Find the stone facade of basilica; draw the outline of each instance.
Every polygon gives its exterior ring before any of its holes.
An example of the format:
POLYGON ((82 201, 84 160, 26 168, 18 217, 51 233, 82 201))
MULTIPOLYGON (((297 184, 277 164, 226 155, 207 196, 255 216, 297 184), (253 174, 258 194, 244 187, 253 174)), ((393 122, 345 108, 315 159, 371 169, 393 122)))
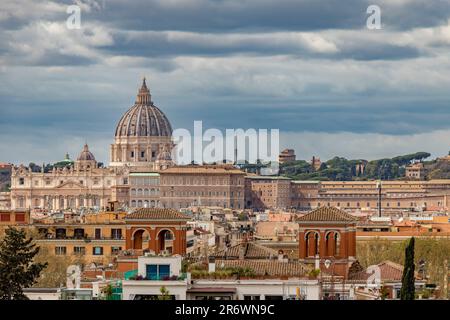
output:
POLYGON ((138 94, 135 103, 120 119, 115 131, 115 139, 110 150, 110 166, 106 168, 99 167, 94 155, 86 144, 77 159, 74 163, 60 168, 54 168, 49 172, 32 172, 31 168, 21 165, 13 168, 11 178, 11 209, 33 209, 53 211, 68 209, 91 208, 101 210, 106 209, 110 201, 118 202, 120 206, 125 208, 130 205, 129 192, 130 173, 135 172, 159 171, 167 168, 172 165, 171 157, 172 143, 172 128, 170 122, 161 110, 153 104, 150 92, 144 79, 138 94))

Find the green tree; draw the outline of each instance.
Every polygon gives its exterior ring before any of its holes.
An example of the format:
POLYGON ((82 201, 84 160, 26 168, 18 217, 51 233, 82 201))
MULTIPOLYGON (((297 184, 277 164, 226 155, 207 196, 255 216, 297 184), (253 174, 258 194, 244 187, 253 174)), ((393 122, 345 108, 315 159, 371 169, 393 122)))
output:
MULTIPOLYGON (((428 236, 415 238, 414 249, 415 262, 418 263, 419 259, 425 261, 424 274, 429 282, 443 288, 446 284, 446 275, 448 272, 446 259, 450 256, 450 237, 442 238, 444 237, 436 238, 428 236)), ((371 265, 377 264, 386 260, 389 260, 399 264, 404 265, 405 255, 405 247, 409 244, 409 240, 401 241, 392 241, 377 238, 365 241, 357 241, 357 259, 365 269, 371 265)), ((440 298, 446 298, 447 296, 443 289, 437 292, 440 298)))
POLYGON ((158 300, 170 300, 172 299, 170 294, 169 290, 167 290, 165 286, 162 286, 160 289, 160 293, 162 294, 158 295, 158 300))
POLYGON ((102 292, 104 295, 105 300, 112 300, 113 292, 113 288, 111 284, 109 284, 104 288, 103 288, 102 292))
POLYGON ((382 300, 386 300, 389 296, 389 291, 387 287, 383 286, 380 289, 380 299, 382 300))
POLYGON ((364 271, 364 268, 363 268, 358 260, 357 260, 353 262, 349 269, 348 274, 349 279, 351 279, 355 276, 364 271))
POLYGON ((414 273, 415 269, 414 258, 414 244, 415 240, 413 236, 410 240, 408 245, 405 250, 405 260, 402 279, 402 286, 400 292, 400 300, 414 300, 415 296, 415 277, 414 273))
POLYGON ((40 275, 41 271, 47 266, 47 263, 34 263, 34 257, 39 253, 39 248, 33 242, 33 238, 27 238, 25 231, 9 227, 5 232, 5 237, 0 243, 0 299, 5 300, 25 300, 27 299, 22 290, 35 284, 40 275))

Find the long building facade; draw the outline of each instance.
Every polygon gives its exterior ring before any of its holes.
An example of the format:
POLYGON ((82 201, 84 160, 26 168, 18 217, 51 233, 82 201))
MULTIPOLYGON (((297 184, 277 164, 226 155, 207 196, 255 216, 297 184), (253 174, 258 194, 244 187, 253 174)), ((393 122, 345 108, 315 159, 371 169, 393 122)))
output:
POLYGON ((306 210, 314 209, 322 206, 333 207, 349 210, 377 210, 380 202, 382 210, 438 211, 447 210, 450 206, 450 180, 437 180, 419 181, 415 180, 395 181, 382 181, 380 186, 379 181, 303 181, 287 180, 282 177, 273 177, 269 179, 263 176, 246 177, 246 208, 271 209, 276 208, 306 210), (284 183, 284 192, 277 192, 284 183), (286 198, 286 191, 290 197, 286 198))

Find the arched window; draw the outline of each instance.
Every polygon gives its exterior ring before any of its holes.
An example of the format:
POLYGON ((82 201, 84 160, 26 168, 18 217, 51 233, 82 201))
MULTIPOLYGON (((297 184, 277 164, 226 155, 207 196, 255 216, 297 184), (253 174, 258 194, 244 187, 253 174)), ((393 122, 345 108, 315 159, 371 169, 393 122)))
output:
POLYGON ((318 233, 314 231, 309 231, 305 236, 305 243, 306 257, 312 257, 318 254, 319 254, 319 235, 318 233))
POLYGON ((340 254, 340 234, 336 232, 334 236, 335 239, 334 240, 335 246, 334 250, 335 252, 335 256, 339 256, 340 254))
POLYGON ((131 207, 136 207, 136 200, 132 200, 131 203, 131 207))

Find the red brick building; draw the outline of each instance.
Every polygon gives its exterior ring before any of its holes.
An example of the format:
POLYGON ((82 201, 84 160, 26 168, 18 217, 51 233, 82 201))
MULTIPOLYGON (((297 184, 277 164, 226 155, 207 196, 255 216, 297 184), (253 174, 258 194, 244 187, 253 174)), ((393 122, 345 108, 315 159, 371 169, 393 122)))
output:
POLYGON ((152 251, 156 254, 162 253, 173 254, 179 254, 184 255, 186 252, 186 236, 187 222, 190 218, 178 211, 172 209, 154 208, 140 208, 125 217, 126 225, 126 249, 143 250, 147 250, 152 251))
POLYGON ((299 240, 299 258, 301 262, 308 263, 315 263, 322 271, 347 277, 348 269, 355 260, 356 252, 356 218, 345 212, 334 207, 320 207, 297 219, 299 226, 298 236, 299 240))

